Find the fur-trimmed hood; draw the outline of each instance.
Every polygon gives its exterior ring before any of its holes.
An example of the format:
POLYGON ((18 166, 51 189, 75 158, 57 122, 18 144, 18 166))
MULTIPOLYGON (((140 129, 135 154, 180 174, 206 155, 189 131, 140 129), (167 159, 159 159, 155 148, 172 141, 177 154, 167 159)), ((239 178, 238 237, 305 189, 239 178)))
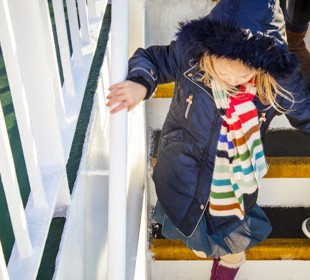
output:
POLYGON ((176 33, 178 43, 184 52, 193 58, 198 59, 202 54, 206 52, 212 55, 234 59, 239 59, 249 66, 259 69, 263 69, 275 78, 282 78, 293 74, 298 67, 298 61, 295 55, 291 54, 288 50, 285 32, 285 23, 282 12, 280 8, 278 0, 221 0, 206 17, 180 23, 179 31, 176 33))

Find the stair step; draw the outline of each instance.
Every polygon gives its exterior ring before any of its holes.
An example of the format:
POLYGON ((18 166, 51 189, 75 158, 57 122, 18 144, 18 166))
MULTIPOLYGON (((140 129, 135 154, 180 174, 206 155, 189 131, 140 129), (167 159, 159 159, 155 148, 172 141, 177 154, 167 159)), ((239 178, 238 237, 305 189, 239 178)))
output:
POLYGON ((269 165, 268 173, 263 177, 265 178, 309 178, 310 176, 310 157, 267 157, 266 159, 269 165))
MULTIPOLYGON (((260 244, 250 249, 246 252, 247 260, 310 260, 310 239, 303 238, 297 239, 295 238, 287 239, 269 238, 260 244)), ((202 260, 192 252, 182 241, 178 240, 156 239, 151 242, 150 250, 153 254, 154 260, 202 260)))
MULTIPOLYGON (((310 135, 306 134, 299 130, 291 129, 275 129, 267 131, 264 142, 264 152, 267 157, 282 157, 283 159, 290 157, 303 157, 305 162, 309 162, 308 161, 307 157, 310 157, 310 135)), ((151 131, 152 144, 151 153, 152 156, 156 156, 157 152, 159 139, 161 131, 161 129, 155 129, 151 131)), ((294 160, 291 161, 294 163, 294 160)), ((286 161, 290 159, 285 160, 286 161)))
MULTIPOLYGON (((263 178, 310 178, 310 157, 267 157, 266 159, 269 166, 268 173, 263 178)), ((151 167, 153 171, 153 169, 157 160, 154 156, 151 160, 151 167)))
MULTIPOLYGON (((246 261, 241 267, 237 275, 236 279, 241 280, 310 280, 310 268, 309 261, 283 260, 276 260, 270 261, 246 261)), ((155 280, 172 280, 170 279, 187 280, 191 279, 202 280, 210 279, 211 274, 212 262, 211 260, 200 259, 200 261, 196 260, 192 261, 189 260, 185 261, 151 261, 151 275, 150 279, 155 280)))
POLYGON ((171 83, 161 84, 157 86, 157 88, 153 96, 153 98, 171 98, 173 97, 174 89, 174 82, 171 83))
POLYGON ((284 157, 309 156, 310 156, 310 135, 306 134, 299 130, 293 129, 269 129, 265 135, 264 146, 264 151, 267 156, 284 157))

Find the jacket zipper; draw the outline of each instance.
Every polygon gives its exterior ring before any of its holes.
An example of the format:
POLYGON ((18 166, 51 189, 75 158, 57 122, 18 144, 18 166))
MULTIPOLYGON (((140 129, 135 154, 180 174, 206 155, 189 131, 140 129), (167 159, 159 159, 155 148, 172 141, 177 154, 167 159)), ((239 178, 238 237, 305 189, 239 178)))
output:
POLYGON ((264 122, 266 122, 266 112, 262 112, 260 117, 259 120, 259 126, 260 128, 263 123, 264 122))
POLYGON ((188 115, 190 110, 190 108, 193 102, 193 94, 190 94, 186 100, 187 104, 188 102, 187 107, 185 113, 185 119, 188 119, 188 115))

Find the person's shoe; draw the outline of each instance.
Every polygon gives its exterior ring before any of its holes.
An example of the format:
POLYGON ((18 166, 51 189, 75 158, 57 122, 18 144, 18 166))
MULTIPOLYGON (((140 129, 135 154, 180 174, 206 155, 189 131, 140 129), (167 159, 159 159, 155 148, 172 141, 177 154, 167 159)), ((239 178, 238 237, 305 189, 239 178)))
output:
POLYGON ((218 280, 234 280, 236 275, 237 274, 240 267, 245 261, 245 255, 244 255, 240 262, 236 264, 233 264, 227 263, 222 260, 219 261, 215 272, 215 278, 211 279, 218 280))
POLYGON ((302 229, 304 234, 309 238, 310 238, 310 218, 308 218, 305 220, 304 221, 302 225, 302 229))
POLYGON ((304 79, 306 79, 307 78, 310 67, 310 55, 309 51, 306 46, 304 39, 307 33, 307 31, 303 32, 293 32, 286 29, 288 45, 290 51, 297 56, 301 64, 301 71, 303 75, 304 79))
POLYGON ((219 263, 219 258, 214 258, 212 267, 211 272, 211 276, 210 280, 217 280, 216 273, 217 268, 219 263))

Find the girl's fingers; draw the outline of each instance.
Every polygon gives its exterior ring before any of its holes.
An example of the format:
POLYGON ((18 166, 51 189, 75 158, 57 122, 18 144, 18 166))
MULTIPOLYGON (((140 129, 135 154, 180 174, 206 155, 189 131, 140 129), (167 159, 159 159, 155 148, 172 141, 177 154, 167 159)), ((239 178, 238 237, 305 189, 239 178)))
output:
POLYGON ((108 104, 112 105, 116 103, 121 102, 125 100, 126 100, 126 96, 122 95, 115 95, 117 96, 113 96, 109 98, 108 97, 109 101, 108 104))
POLYGON ((113 114, 116 113, 128 107, 128 105, 127 101, 125 101, 121 103, 116 107, 111 110, 112 115, 113 114))
POLYGON ((126 81, 121 83, 110 86, 109 88, 110 94, 106 97, 109 101, 105 104, 109 107, 112 107, 111 112, 111 113, 115 113, 127 107, 129 111, 130 110, 132 109, 145 97, 147 89, 144 86, 134 82, 130 81, 126 81))
POLYGON ((127 81, 119 83, 118 83, 110 86, 108 89, 110 91, 117 89, 119 89, 127 87, 129 85, 127 81))

